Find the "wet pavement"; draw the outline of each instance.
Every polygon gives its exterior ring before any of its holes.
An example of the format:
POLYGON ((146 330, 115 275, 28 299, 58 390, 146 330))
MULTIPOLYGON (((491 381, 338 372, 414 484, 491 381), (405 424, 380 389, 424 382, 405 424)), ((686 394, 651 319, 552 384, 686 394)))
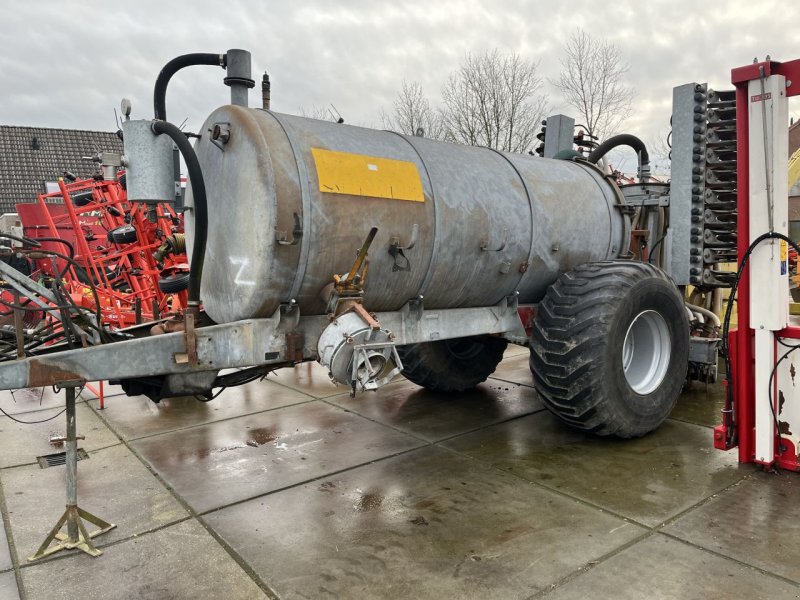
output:
MULTIPOLYGON (((142 397, 108 396, 104 411, 93 393, 85 392, 78 404, 78 429, 89 458, 79 462, 79 505, 118 526, 94 541, 105 553, 96 560, 73 550, 33 564, 26 561, 64 510, 64 467, 40 468, 35 457, 63 450, 48 440, 64 428, 63 417, 26 426, 0 416, 0 506, 3 518, 0 543, 0 599, 119 598, 476 598, 800 598, 800 525, 794 515, 800 499, 800 474, 768 474, 736 463, 736 455, 712 449, 712 432, 722 400, 721 387, 695 384, 684 392, 670 419, 655 433, 633 441, 601 439, 569 431, 544 409, 533 391, 525 349, 511 348, 493 377, 469 394, 434 394, 400 379, 378 391, 351 399, 345 388, 334 386, 320 366, 308 363, 227 392, 207 404, 191 398, 166 400, 157 405, 142 397)), ((50 390, 0 393, 0 407, 20 420, 37 421, 59 414, 64 401, 50 390)))

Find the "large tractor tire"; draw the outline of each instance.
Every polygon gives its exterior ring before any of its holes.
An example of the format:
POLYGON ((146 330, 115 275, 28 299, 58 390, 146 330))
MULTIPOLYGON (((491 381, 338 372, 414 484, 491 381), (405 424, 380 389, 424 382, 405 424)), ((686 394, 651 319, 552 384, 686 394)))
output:
POLYGON ((563 274, 547 291, 545 298, 539 305, 532 332, 530 365, 536 388, 545 406, 566 424, 583 431, 626 438, 643 436, 660 426, 673 409, 682 388, 688 368, 689 326, 682 296, 671 280, 659 269, 646 263, 616 261, 585 264, 563 274))
POLYGON ((484 381, 494 372, 502 358, 508 343, 505 339, 487 335, 429 342, 396 347, 403 366, 402 374, 412 382, 429 390, 440 392, 459 392, 473 388, 484 381))

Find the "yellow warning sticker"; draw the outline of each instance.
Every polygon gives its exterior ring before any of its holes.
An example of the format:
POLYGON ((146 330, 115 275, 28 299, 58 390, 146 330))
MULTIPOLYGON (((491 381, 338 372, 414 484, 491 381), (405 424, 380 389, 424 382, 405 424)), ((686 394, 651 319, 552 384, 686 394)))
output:
POLYGON ((416 164, 412 162, 333 151, 317 148, 311 148, 318 176, 320 192, 379 198, 424 202, 424 194, 421 180, 416 164))

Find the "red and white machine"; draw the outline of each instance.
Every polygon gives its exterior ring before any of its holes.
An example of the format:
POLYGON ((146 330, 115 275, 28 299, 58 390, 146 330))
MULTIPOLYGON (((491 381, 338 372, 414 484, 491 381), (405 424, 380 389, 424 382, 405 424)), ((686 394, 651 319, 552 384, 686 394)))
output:
MULTIPOLYGON (((800 321, 790 317, 788 307, 788 244, 783 239, 764 239, 753 248, 738 285, 738 329, 731 332, 729 337, 732 378, 728 383, 732 388, 734 401, 721 425, 715 428, 715 446, 724 450, 738 445, 739 461, 800 471, 800 350, 800 321)), ((767 231, 788 236, 788 98, 800 94, 800 60, 782 63, 768 60, 732 70, 732 83, 736 86, 738 225, 738 261, 741 265, 754 241, 767 231)))

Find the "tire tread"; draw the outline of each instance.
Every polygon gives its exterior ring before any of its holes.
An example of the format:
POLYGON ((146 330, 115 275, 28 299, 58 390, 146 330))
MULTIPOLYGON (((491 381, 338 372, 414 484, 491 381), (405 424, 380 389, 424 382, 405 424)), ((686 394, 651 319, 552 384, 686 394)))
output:
POLYGON ((636 437, 647 433, 635 429, 611 408, 605 387, 596 384, 593 366, 602 363, 606 346, 597 342, 597 337, 613 319, 617 304, 609 300, 622 297, 635 285, 646 278, 657 278, 674 284, 661 270, 647 263, 618 261, 586 263, 564 274, 547 290, 545 297, 539 305, 532 332, 530 366, 536 388, 544 405, 562 421, 575 428, 605 436, 636 437))
POLYGON ((476 356, 464 359, 451 353, 445 340, 442 340, 396 347, 403 366, 402 374, 410 381, 430 391, 443 392, 460 392, 473 388, 487 379, 496 369, 503 356, 508 343, 505 339, 492 336, 477 336, 469 339, 483 346, 476 356))

